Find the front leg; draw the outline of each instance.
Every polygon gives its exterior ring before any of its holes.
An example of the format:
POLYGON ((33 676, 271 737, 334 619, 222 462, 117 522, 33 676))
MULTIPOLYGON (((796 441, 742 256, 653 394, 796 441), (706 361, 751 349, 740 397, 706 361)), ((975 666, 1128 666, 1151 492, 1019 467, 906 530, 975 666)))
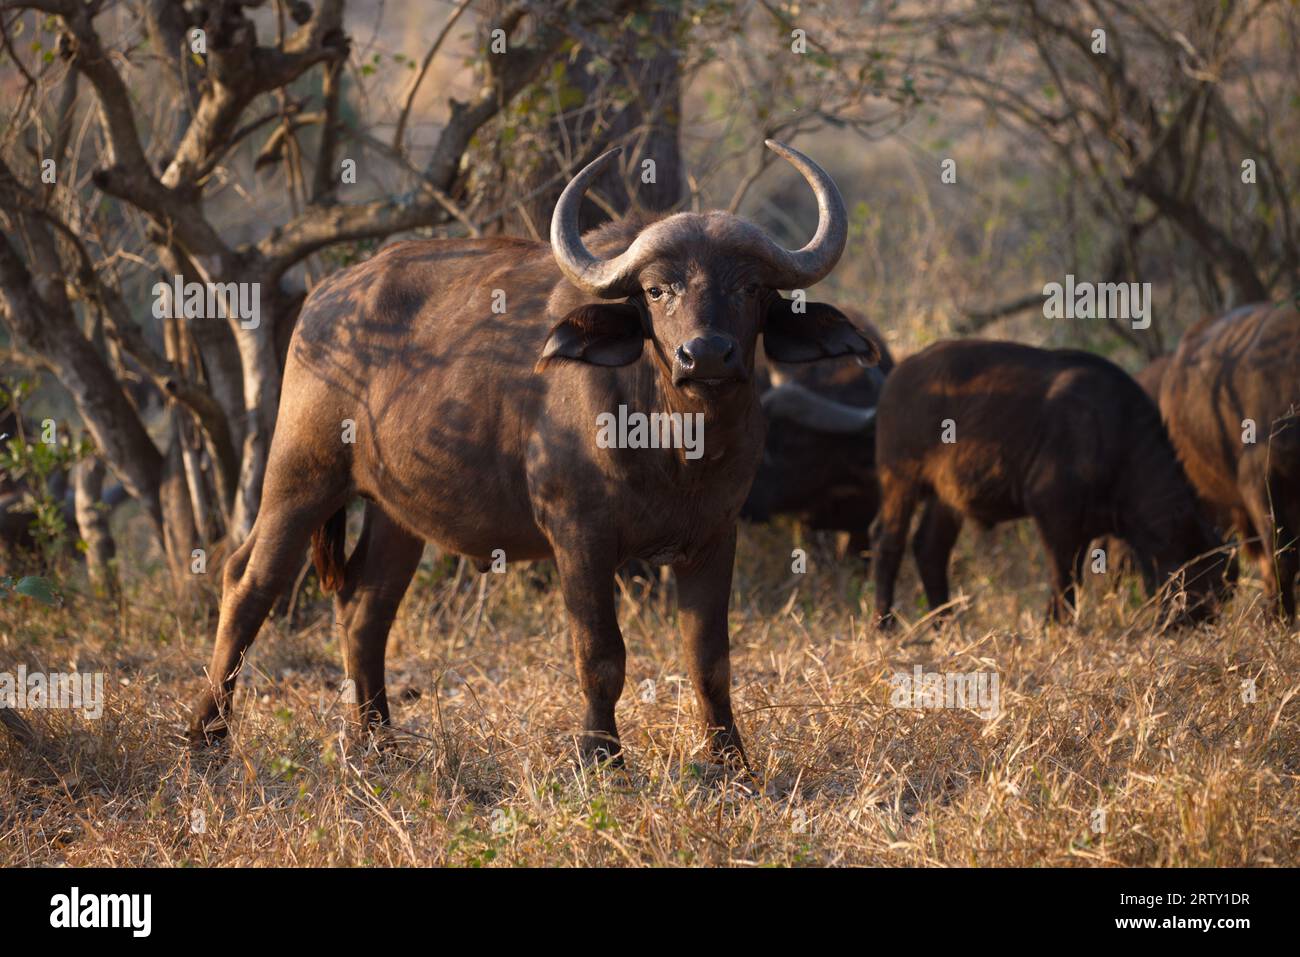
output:
POLYGON ((679 615, 689 673, 701 708, 711 755, 724 763, 738 762, 748 768, 740 737, 734 723, 730 694, 731 677, 729 655, 728 613, 737 530, 733 524, 693 561, 673 565, 678 589, 679 615))
POLYGON ((615 555, 612 548, 593 547, 587 543, 555 547, 555 556, 571 631, 579 683, 586 700, 586 712, 579 747, 583 763, 612 762, 617 767, 624 763, 615 720, 615 705, 624 687, 626 651, 616 617, 614 590, 615 555))
POLYGON ((1051 566, 1053 594, 1049 600, 1046 617, 1049 622, 1065 624, 1073 620, 1077 609, 1077 586, 1080 581, 1088 537, 1081 532, 1079 523, 1073 517, 1039 511, 1034 517, 1051 566))

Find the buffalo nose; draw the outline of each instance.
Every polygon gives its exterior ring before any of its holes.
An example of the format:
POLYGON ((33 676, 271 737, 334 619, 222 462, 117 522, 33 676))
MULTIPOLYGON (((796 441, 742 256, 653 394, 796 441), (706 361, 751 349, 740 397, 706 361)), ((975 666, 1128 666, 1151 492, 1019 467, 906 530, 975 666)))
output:
POLYGON ((733 361, 736 353, 736 343, 727 336, 715 335, 693 338, 680 346, 676 352, 676 360, 682 377, 696 379, 734 378, 738 372, 733 361))

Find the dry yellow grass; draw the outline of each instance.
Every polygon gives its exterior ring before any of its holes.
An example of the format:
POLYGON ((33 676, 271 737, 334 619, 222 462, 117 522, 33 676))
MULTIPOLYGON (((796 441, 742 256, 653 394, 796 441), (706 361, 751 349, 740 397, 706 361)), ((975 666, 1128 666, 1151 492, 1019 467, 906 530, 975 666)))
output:
MULTIPOLYGON (((209 650, 212 621, 178 617, 161 585, 137 582, 120 609, 74 596, 60 611, 9 602, 0 608, 0 659, 4 666, 106 672, 108 705, 98 722, 67 712, 26 712, 46 743, 38 757, 0 738, 0 865, 990 865, 1296 865, 1300 840, 1300 654, 1295 635, 1264 619, 1258 586, 1248 580, 1219 624, 1175 637, 1153 635, 1129 588, 1089 587, 1080 625, 1046 630, 1040 621, 1047 594, 1038 547, 1024 526, 962 539, 953 581, 970 602, 955 624, 882 637, 865 626, 872 601, 858 569, 813 548, 807 575, 788 575, 791 534, 785 528, 744 530, 733 613, 735 695, 758 786, 719 777, 700 761, 700 733, 674 635, 670 589, 622 599, 630 669, 619 718, 629 756, 629 773, 578 770, 571 740, 581 712, 559 597, 532 569, 454 579, 428 560, 395 625, 387 675, 399 732, 389 748, 346 741, 338 688, 342 673, 329 605, 307 601, 295 630, 275 619, 264 628, 241 686, 237 729, 224 749, 192 754, 175 736, 209 650), (989 722, 968 711, 909 711, 891 707, 889 677, 920 663, 928 671, 996 671, 1001 682, 1001 714, 989 722), (1243 701, 1242 681, 1255 680, 1257 701, 1243 701), (1094 831, 1097 808, 1105 810, 1105 831, 1094 831)), ((918 593, 909 571, 902 584, 905 603, 918 593)))

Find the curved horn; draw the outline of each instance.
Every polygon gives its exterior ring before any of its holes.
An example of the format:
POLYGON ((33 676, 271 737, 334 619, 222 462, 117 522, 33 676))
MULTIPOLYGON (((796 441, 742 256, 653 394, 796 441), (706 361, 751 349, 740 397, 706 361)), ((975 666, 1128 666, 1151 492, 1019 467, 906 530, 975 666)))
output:
MULTIPOLYGON (((785 289, 804 288, 824 278, 835 266, 843 251, 847 237, 848 218, 842 197, 829 174, 804 154, 773 140, 766 140, 765 145, 794 166, 811 186, 818 201, 819 220, 816 232, 807 245, 796 251, 786 250, 763 233, 762 244, 775 274, 769 283, 772 288, 785 289)), ((643 251, 636 243, 616 258, 605 260, 594 257, 581 241, 578 217, 582 197, 592 181, 622 149, 616 148, 603 154, 580 171, 566 187, 558 200, 552 217, 550 235, 555 260, 568 280, 591 295, 606 299, 622 298, 635 291, 635 269, 643 251)))
POLYGON ((579 212, 582 198, 591 182, 622 149, 618 147, 606 152, 584 167, 570 182, 559 197, 551 219, 550 239, 556 263, 569 281, 591 295, 605 299, 622 298, 633 291, 629 286, 635 277, 630 275, 631 257, 628 251, 610 260, 602 260, 592 255, 582 242, 579 226, 579 212))
POLYGON ((829 399, 791 380, 764 393, 760 401, 767 415, 772 418, 783 418, 815 431, 834 434, 863 434, 875 427, 876 407, 863 408, 829 399))
POLYGON ((807 156, 792 148, 768 138, 764 145, 796 168, 812 188, 818 202, 819 222, 813 238, 801 249, 792 252, 772 242, 772 262, 778 273, 778 278, 772 282, 774 288, 785 289, 802 288, 814 284, 829 274, 839 260, 847 241, 848 217, 842 196, 829 174, 807 156))

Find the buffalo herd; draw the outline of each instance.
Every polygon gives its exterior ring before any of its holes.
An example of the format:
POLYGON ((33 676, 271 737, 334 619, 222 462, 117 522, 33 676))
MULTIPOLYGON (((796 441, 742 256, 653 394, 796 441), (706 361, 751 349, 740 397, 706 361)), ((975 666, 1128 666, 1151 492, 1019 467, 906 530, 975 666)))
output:
POLYGON ((732 712, 728 620, 738 520, 790 515, 812 528, 847 532, 860 551, 870 545, 878 626, 891 627, 896 577, 916 511, 913 553, 930 607, 947 611, 949 557, 965 520, 985 527, 1028 516, 1040 533, 1051 571, 1050 619, 1072 615, 1080 576, 1097 559, 1097 541, 1122 541, 1169 623, 1189 624, 1215 614, 1225 590, 1233 535, 1257 564, 1278 612, 1292 619, 1300 526, 1300 316, 1292 305, 1251 306, 1197 327, 1136 380, 1099 355, 985 340, 944 340, 895 364, 880 331, 855 312, 808 300, 803 291, 832 272, 844 249, 850 225, 841 193, 825 170, 797 151, 769 140, 766 145, 803 175, 816 199, 819 225, 806 246, 792 251, 737 215, 714 212, 625 219, 580 235, 577 210, 589 185, 618 151, 603 154, 574 177, 556 203, 548 243, 506 237, 401 242, 330 277, 309 295, 293 333, 259 513, 250 535, 226 562, 215 646, 188 733, 199 744, 226 734, 237 675, 266 614, 294 577, 308 543, 324 589, 333 593, 362 726, 389 723, 384 664, 388 632, 427 542, 478 562, 554 560, 586 707, 578 747, 583 759, 622 761, 614 710, 625 683, 625 649, 616 613, 615 570, 630 560, 673 568, 685 660, 714 758, 730 763, 746 761, 732 712), (646 421, 657 441, 596 439, 602 421, 646 421), (358 497, 365 502, 359 541, 345 549, 347 505, 358 497), (671 440, 686 417, 702 431, 702 446, 689 451, 671 440))

